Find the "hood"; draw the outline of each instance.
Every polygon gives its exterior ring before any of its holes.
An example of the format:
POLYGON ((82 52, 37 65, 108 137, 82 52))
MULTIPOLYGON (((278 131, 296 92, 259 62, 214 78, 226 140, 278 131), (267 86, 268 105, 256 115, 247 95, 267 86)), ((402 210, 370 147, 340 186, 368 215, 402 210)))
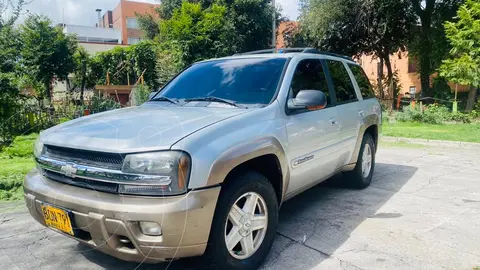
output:
POLYGON ((41 141, 45 144, 72 148, 106 152, 122 153, 168 149, 179 140, 205 127, 237 115, 248 112, 247 110, 235 108, 182 107, 178 106, 164 106, 159 103, 147 103, 141 106, 110 111, 80 118, 54 127, 45 131, 41 135, 41 141))

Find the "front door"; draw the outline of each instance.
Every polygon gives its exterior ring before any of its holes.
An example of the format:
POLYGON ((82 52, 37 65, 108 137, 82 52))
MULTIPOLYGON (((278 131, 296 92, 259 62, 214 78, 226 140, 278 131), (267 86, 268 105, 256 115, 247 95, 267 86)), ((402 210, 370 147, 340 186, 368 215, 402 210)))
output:
POLYGON ((335 91, 336 105, 339 128, 338 138, 342 146, 339 152, 339 158, 336 168, 339 168, 347 164, 351 159, 356 143, 359 132, 363 119, 361 116, 362 112, 359 103, 358 96, 353 83, 343 62, 335 60, 326 60, 329 74, 332 80, 333 87, 335 91))
POLYGON ((321 110, 292 112, 287 115, 286 127, 288 135, 288 154, 290 170, 290 182, 287 193, 294 192, 302 188, 324 179, 333 173, 338 162, 338 138, 339 128, 336 109, 332 103, 330 91, 326 78, 322 62, 318 59, 306 59, 299 62, 293 76, 290 89, 289 98, 294 98, 302 90, 314 90, 323 91, 327 96, 328 100, 327 107, 321 110))

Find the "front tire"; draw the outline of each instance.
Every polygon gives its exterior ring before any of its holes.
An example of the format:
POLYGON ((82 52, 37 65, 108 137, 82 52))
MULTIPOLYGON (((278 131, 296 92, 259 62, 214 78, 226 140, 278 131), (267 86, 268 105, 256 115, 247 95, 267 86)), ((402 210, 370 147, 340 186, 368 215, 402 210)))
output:
POLYGON ((375 142, 372 136, 368 133, 366 133, 363 138, 362 143, 356 165, 354 170, 346 174, 348 179, 349 184, 354 188, 359 189, 364 189, 368 187, 371 183, 373 177, 375 165, 375 152, 376 154, 375 142))
POLYGON ((249 171, 235 176, 223 187, 218 201, 210 234, 208 246, 204 258, 208 264, 217 269, 257 269, 261 264, 267 255, 275 238, 278 221, 278 201, 275 191, 267 178, 258 172, 249 171))

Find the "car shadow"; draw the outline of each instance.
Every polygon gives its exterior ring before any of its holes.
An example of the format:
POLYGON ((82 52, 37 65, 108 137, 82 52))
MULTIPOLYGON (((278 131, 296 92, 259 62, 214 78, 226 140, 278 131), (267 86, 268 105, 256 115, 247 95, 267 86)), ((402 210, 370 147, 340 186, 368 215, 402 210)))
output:
MULTIPOLYGON (((376 212, 409 181, 418 169, 417 167, 382 163, 377 163, 371 187, 363 190, 349 189, 347 184, 348 180, 345 176, 338 175, 312 188, 284 203, 281 208, 279 219, 278 235, 273 247, 264 264, 263 268, 277 269, 282 267, 281 258, 287 247, 293 244, 308 246, 313 246, 325 255, 316 260, 302 260, 302 268, 307 269, 314 268, 341 246, 349 237, 353 230, 365 220, 369 218, 396 218, 402 215, 398 213, 378 213, 376 212), (288 245, 281 244, 281 238, 287 238, 288 245)), ((167 263, 153 264, 142 264, 125 262, 79 244, 77 248, 86 259, 106 269, 205 269, 197 258, 186 258, 167 263)))

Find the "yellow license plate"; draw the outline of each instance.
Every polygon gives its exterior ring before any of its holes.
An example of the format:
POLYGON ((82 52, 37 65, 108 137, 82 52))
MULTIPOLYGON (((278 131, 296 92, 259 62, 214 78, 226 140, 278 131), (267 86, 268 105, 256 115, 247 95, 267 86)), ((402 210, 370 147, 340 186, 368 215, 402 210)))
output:
POLYGON ((70 218, 67 211, 48 205, 42 205, 41 207, 46 225, 50 227, 55 228, 71 235, 74 235, 71 223, 70 218))

